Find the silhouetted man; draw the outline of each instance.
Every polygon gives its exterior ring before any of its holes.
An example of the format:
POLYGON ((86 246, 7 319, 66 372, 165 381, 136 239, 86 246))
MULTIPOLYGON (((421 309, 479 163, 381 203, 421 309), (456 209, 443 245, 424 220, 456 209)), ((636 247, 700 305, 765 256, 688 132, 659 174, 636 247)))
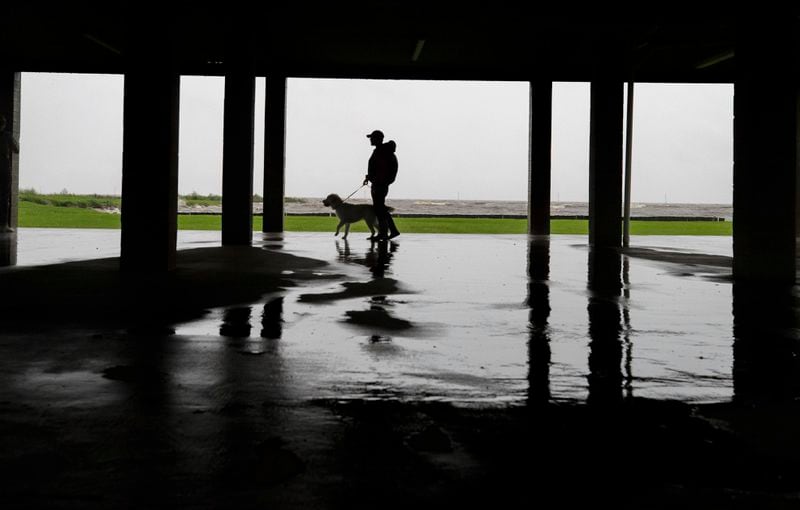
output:
POLYGON ((383 144, 384 134, 380 130, 376 130, 366 136, 370 139, 371 145, 375 147, 368 163, 368 171, 363 184, 372 183, 371 190, 372 199, 379 225, 378 240, 386 240, 396 237, 401 234, 396 227, 390 213, 386 206, 385 202, 389 187, 395 180, 398 168, 398 162, 395 154, 396 146, 394 140, 383 144))
POLYGON ((12 133, 6 131, 6 118, 0 114, 0 232, 12 232, 11 223, 11 203, 13 154, 19 153, 19 145, 12 133))

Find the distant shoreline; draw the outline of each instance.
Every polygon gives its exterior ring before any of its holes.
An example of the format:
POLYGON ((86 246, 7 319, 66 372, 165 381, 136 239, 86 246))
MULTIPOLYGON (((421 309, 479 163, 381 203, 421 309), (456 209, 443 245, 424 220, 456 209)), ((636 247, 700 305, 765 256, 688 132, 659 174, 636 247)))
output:
MULTIPOLYGON (((520 219, 528 216, 528 201, 399 199, 389 199, 386 204, 394 208, 393 215, 400 217, 409 217, 496 218, 520 219)), ((733 213, 732 204, 709 204, 631 203, 631 218, 645 220, 723 221, 731 221, 733 213)), ((284 209, 287 215, 326 216, 334 212, 323 205, 320 198, 305 198, 289 197, 285 202, 284 209)), ((569 219, 586 219, 588 215, 588 202, 551 202, 550 213, 552 218, 569 219)), ((219 208, 210 208, 204 211, 197 207, 181 209, 184 214, 219 212, 219 208)), ((369 200, 353 198, 348 201, 355 204, 370 203, 369 200)), ((262 203, 254 203, 254 214, 260 214, 262 210, 262 203)))
MULTIPOLYGON (((412 218, 418 217, 523 219, 528 217, 528 201, 494 200, 401 199, 390 198, 386 203, 392 208, 394 216, 412 218)), ((631 206, 631 218, 639 220, 730 221, 734 218, 732 204, 677 203, 652 203, 634 202, 631 206)), ((62 207, 87 208, 111 214, 120 212, 121 197, 113 195, 41 194, 31 190, 20 190, 19 201, 62 207)), ((221 197, 217 195, 193 195, 180 195, 178 203, 178 212, 182 215, 221 215, 221 197)), ((286 216, 331 216, 333 211, 323 205, 321 197, 285 197, 284 209, 286 216)), ((555 219, 586 219, 588 215, 588 203, 575 201, 551 201, 550 216, 555 219)), ((263 203, 257 200, 253 205, 253 214, 262 215, 263 203)), ((354 204, 370 203, 369 198, 353 198, 347 201, 354 204)))

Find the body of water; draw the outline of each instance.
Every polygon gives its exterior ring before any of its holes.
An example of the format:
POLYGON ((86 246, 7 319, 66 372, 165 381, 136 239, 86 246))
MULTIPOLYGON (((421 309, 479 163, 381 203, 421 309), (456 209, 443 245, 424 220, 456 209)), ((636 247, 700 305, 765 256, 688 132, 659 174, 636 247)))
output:
MULTIPOLYGON (((394 208, 394 216, 471 216, 494 217, 527 217, 528 201, 457 200, 417 199, 389 199, 386 204, 394 208)), ((691 204, 669 203, 632 203, 631 208, 631 218, 705 218, 732 221, 732 204, 691 204)), ((288 215, 312 215, 333 214, 332 210, 322 204, 322 198, 309 197, 299 198, 292 197, 286 199, 285 210, 288 215)), ((551 202, 551 217, 586 217, 588 213, 588 202, 551 202)), ((185 214, 221 214, 221 206, 199 206, 189 207, 181 205, 179 211, 185 214)), ((370 199, 354 197, 347 201, 354 204, 370 204, 370 199)), ((258 214, 262 213, 262 203, 254 203, 254 213, 258 214)))

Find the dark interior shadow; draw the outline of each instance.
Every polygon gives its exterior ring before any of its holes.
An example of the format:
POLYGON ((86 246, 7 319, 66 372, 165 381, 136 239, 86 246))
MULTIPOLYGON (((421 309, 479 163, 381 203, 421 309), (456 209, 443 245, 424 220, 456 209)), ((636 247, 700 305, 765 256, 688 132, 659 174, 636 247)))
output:
POLYGON ((303 280, 315 279, 314 271, 328 264, 323 261, 250 247, 182 249, 177 255, 177 269, 168 273, 124 273, 119 271, 119 258, 113 258, 11 269, 0 272, 0 286, 5 290, 0 295, 0 313, 7 318, 5 326, 27 328, 33 323, 42 328, 72 323, 155 330, 160 332, 166 325, 201 317, 208 309, 258 301, 266 294, 274 294, 303 280), (287 270, 293 271, 290 277, 281 273, 287 270))
POLYGON ((630 256, 657 261, 691 265, 702 265, 715 267, 732 269, 733 265, 733 259, 729 256, 684 252, 671 250, 639 247, 630 247, 624 249, 624 254, 630 256))
POLYGON ((631 247, 623 249, 623 253, 628 257, 634 257, 663 263, 668 266, 671 273, 680 276, 699 276, 714 281, 732 281, 733 258, 729 256, 694 253, 686 251, 677 251, 673 249, 631 247))
MULTIPOLYGON (((180 362, 175 359, 167 337, 144 334, 130 336, 130 341, 122 345, 117 357, 121 364, 109 367, 102 371, 102 376, 113 382, 117 391, 126 396, 115 411, 115 416, 125 416, 115 421, 117 425, 103 428, 103 455, 107 462, 116 466, 115 475, 118 480, 114 487, 130 504, 137 506, 151 506, 153 494, 169 494, 169 482, 159 471, 157 467, 174 463, 176 458, 175 445, 171 435, 176 413, 172 375, 180 362), (149 487, 148 492, 140 489, 145 485, 149 487)), ((98 425, 91 419, 81 426, 89 430, 98 425)))

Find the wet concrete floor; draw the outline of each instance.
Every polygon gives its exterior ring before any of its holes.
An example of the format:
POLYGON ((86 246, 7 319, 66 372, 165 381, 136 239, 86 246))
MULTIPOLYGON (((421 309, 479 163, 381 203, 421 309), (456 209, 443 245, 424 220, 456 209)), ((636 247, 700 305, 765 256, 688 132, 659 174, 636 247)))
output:
POLYGON ((120 275, 117 270, 119 232, 23 228, 18 235, 17 267, 1 269, 0 406, 2 496, 8 507, 356 508, 417 505, 473 507, 521 502, 609 502, 621 507, 722 506, 781 508, 800 505, 800 445, 794 435, 799 424, 796 289, 744 287, 731 281, 730 237, 639 237, 628 253, 591 251, 584 237, 402 235, 395 243, 372 244, 354 234, 346 242, 327 234, 291 234, 256 239, 253 248, 219 248, 218 232, 180 232, 178 269, 166 278, 120 275))

